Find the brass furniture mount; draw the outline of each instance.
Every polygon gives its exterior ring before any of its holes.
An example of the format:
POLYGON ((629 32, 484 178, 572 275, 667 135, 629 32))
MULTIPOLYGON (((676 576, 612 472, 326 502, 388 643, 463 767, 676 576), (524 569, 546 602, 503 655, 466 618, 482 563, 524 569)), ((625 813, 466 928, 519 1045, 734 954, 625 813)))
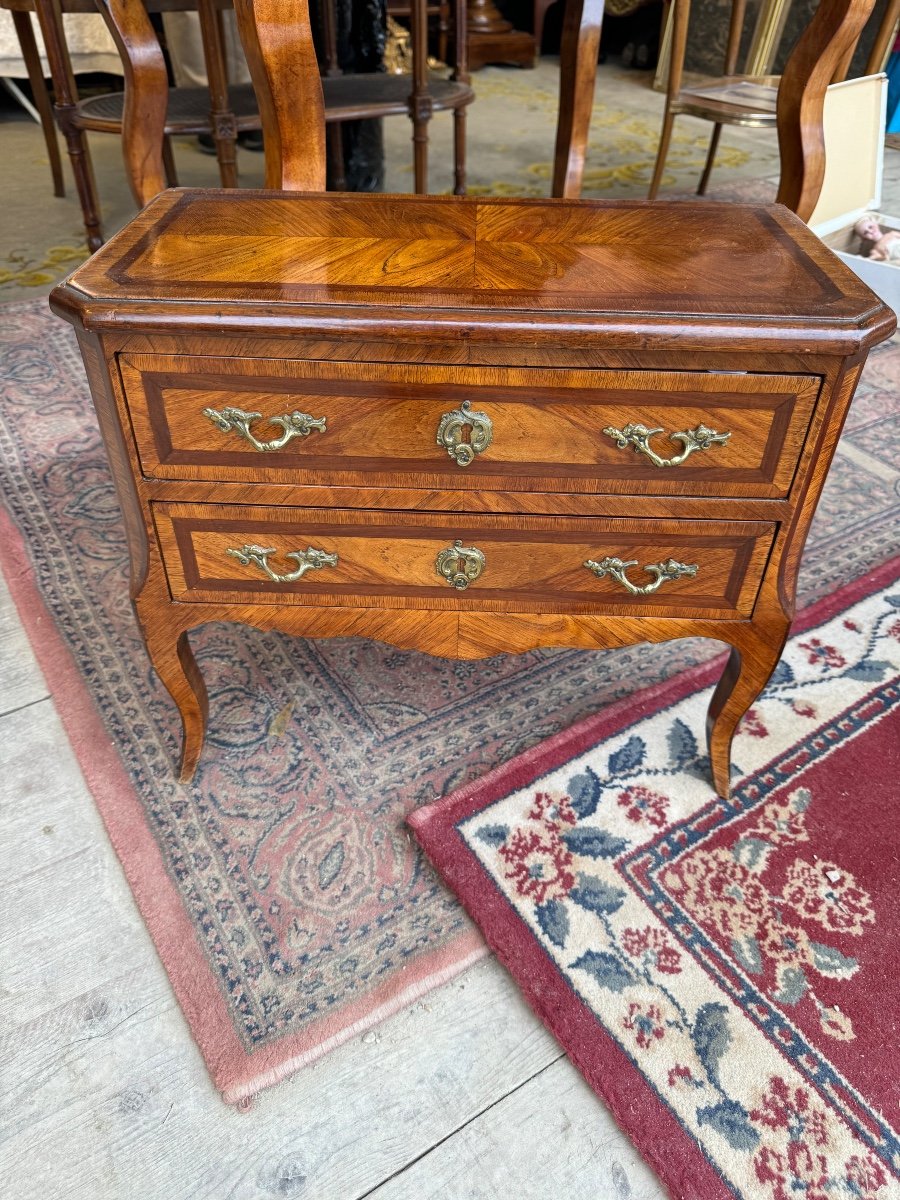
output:
POLYGON ((437 433, 437 444, 446 449, 450 457, 461 467, 469 466, 476 455, 483 452, 490 446, 493 436, 493 428, 491 420, 485 412, 471 410, 470 401, 464 400, 459 409, 443 414, 440 421, 437 433), (469 440, 465 440, 464 433, 466 429, 470 430, 469 440))
POLYGON ((260 412, 249 412, 233 407, 227 407, 219 411, 212 408, 205 408, 202 413, 223 432, 234 431, 249 442, 259 452, 272 452, 282 450, 294 437, 306 437, 314 430, 326 432, 326 417, 317 418, 305 413, 296 411, 267 418, 270 424, 281 426, 283 430, 282 437, 266 442, 259 441, 250 429, 252 421, 263 419, 260 412))
POLYGON ((304 574, 310 570, 337 566, 338 562, 337 554, 310 547, 305 551, 287 552, 284 557, 296 560, 299 565, 295 571, 282 575, 275 572, 268 562, 268 556, 277 553, 276 548, 266 548, 253 544, 246 544, 239 549, 227 549, 226 553, 239 561, 242 566, 254 565, 265 573, 272 581, 280 584, 294 582, 302 578, 304 574))
POLYGON ((670 440, 682 443, 684 448, 682 453, 667 459, 660 457, 649 445, 649 439, 663 431, 662 427, 651 429, 639 423, 627 423, 622 430, 612 426, 604 428, 603 433, 615 440, 618 447, 623 449, 630 445, 634 448, 635 452, 645 454, 655 466, 663 468, 681 465, 695 450, 708 450, 713 444, 725 444, 731 437, 731 432, 719 433, 701 424, 694 429, 674 432, 669 435, 670 440))
POLYGON ((456 540, 453 546, 440 551, 436 560, 436 571, 456 589, 464 590, 481 575, 486 565, 485 555, 476 547, 463 547, 461 540, 456 540))
POLYGON ((642 587, 636 585, 629 580, 625 573, 630 567, 638 565, 638 560, 624 561, 616 557, 606 557, 600 561, 588 560, 583 565, 599 578, 611 576, 633 595, 648 595, 656 591, 664 582, 682 577, 695 577, 699 565, 682 563, 670 558, 661 563, 645 565, 644 570, 655 576, 653 582, 642 587))

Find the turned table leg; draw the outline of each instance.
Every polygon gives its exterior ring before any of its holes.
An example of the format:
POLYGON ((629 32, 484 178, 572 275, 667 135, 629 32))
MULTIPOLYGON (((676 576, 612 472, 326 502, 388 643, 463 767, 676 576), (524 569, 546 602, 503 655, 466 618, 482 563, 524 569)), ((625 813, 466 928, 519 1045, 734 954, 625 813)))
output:
POLYGON ((727 799, 730 793, 730 770, 732 741, 737 725, 765 688, 782 654, 791 622, 786 621, 775 628, 759 633, 754 631, 742 639, 742 645, 733 645, 728 661, 710 702, 707 719, 707 737, 713 783, 719 795, 727 799))
POLYGON ((183 632, 174 640, 171 631, 164 628, 157 630, 145 628, 145 641, 152 666, 177 706, 182 721, 182 749, 179 767, 179 780, 187 783, 194 775, 202 750, 208 714, 208 699, 205 684, 188 641, 187 633, 183 632))

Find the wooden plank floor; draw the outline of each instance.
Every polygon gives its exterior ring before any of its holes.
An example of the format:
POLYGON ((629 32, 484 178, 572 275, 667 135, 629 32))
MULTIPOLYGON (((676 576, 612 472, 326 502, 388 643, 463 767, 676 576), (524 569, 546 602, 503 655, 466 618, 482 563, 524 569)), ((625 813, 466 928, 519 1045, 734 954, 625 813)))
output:
POLYGON ((0 922, 0 1195, 6 1200, 259 1200, 271 1197, 309 1197, 315 1200, 403 1200, 564 1196, 571 1200, 650 1200, 664 1195, 658 1182, 525 1004, 505 972, 491 959, 256 1099, 246 1114, 223 1104, 213 1088, 131 897, 5 587, 0 579, 0 875, 4 891, 0 922))

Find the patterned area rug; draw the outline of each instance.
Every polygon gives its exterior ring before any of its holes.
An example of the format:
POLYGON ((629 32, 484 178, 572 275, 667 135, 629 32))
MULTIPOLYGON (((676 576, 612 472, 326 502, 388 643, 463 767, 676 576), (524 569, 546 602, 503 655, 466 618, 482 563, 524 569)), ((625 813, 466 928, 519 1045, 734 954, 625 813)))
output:
POLYGON ((746 717, 735 753, 740 782, 730 803, 711 796, 702 749, 709 666, 584 723, 457 794, 411 814, 410 823, 446 882, 455 890, 531 1003, 675 1197, 693 1200, 895 1200, 900 1193, 900 1079, 897 1068, 900 853, 896 808, 900 755, 900 571, 899 559, 820 602, 802 618, 763 697, 746 717))
MULTIPOLYGON (((191 635, 212 699, 208 747, 194 785, 181 788, 172 775, 179 737, 177 711, 149 667, 129 606, 124 534, 72 331, 39 301, 0 307, 0 468, 7 518, 0 537, 0 560, 92 793, 212 1077, 229 1102, 245 1097, 370 1025, 484 953, 481 940, 419 855, 403 823, 409 809, 445 795, 628 693, 683 672, 718 651, 711 643, 681 641, 647 651, 639 646, 605 654, 556 650, 458 664, 357 640, 305 641, 228 624, 209 625, 191 635)), ((896 542, 900 506, 895 465, 900 459, 900 345, 890 344, 872 356, 804 558, 800 592, 808 602, 888 557, 896 542)))

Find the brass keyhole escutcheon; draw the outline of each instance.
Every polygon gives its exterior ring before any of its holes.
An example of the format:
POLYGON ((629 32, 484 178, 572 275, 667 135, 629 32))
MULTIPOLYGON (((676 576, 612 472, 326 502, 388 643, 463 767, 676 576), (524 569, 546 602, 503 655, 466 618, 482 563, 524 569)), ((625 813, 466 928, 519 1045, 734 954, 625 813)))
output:
POLYGON ((437 432, 437 445, 444 447, 451 458, 461 467, 469 466, 477 454, 481 453, 490 446, 493 436, 493 428, 491 420, 485 412, 472 410, 470 401, 464 400, 459 408, 442 415, 437 432))
POLYGON ((436 560, 436 572, 457 590, 464 590, 481 575, 486 565, 485 555, 476 547, 464 547, 461 540, 456 540, 453 545, 440 551, 436 560))

